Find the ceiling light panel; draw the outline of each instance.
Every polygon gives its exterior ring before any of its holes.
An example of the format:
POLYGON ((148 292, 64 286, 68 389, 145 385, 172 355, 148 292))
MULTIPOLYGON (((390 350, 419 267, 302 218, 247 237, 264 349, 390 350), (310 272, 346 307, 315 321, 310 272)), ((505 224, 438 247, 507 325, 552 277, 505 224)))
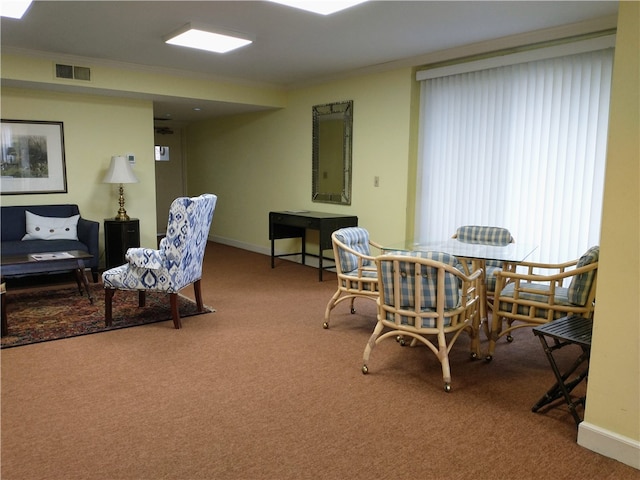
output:
POLYGON ((369 0, 270 0, 270 1, 284 5, 324 15, 329 15, 367 1, 369 0))
POLYGON ((21 19, 24 14, 31 4, 33 0, 2 0, 0 3, 0 16, 10 18, 21 19))
POLYGON ((225 53, 247 45, 252 43, 254 40, 247 35, 218 29, 211 29, 191 24, 188 24, 180 29, 164 37, 163 40, 169 44, 182 46, 209 51, 217 53, 225 53))

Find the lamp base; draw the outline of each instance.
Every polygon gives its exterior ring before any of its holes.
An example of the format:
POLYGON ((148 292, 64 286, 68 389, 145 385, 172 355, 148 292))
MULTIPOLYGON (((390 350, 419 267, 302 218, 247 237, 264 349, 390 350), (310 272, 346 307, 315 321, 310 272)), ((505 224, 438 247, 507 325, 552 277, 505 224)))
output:
POLYGON ((131 219, 130 218, 124 210, 119 210, 117 214, 114 218, 115 220, 122 221, 128 221, 131 219))
POLYGON ((119 209, 117 215, 115 216, 115 220, 122 221, 126 221, 130 220, 130 217, 128 216, 124 207, 125 202, 124 195, 123 186, 124 185, 120 184, 119 189, 119 209))

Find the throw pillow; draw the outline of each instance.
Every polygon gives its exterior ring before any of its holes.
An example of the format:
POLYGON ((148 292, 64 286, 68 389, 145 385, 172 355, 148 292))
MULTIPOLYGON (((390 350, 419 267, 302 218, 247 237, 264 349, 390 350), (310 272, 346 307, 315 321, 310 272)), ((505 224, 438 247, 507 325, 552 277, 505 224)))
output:
POLYGON ((77 233, 77 225, 80 215, 75 215, 67 218, 51 217, 45 217, 34 214, 26 210, 26 233, 21 240, 78 240, 77 233))

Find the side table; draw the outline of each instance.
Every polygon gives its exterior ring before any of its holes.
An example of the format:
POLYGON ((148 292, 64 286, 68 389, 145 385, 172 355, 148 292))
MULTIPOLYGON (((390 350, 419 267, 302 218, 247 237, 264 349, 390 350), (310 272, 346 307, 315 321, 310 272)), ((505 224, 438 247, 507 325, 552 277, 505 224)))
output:
POLYGON ((543 325, 533 328, 533 332, 539 338, 557 381, 537 403, 532 407, 532 411, 536 412, 542 407, 559 399, 564 398, 577 425, 582 421, 576 410, 577 405, 585 405, 586 395, 576 399, 571 396, 571 391, 588 376, 588 372, 593 320, 574 315, 560 318, 543 325), (562 374, 552 353, 568 345, 577 345, 581 347, 582 352, 571 366, 562 374), (571 380, 569 379, 583 363, 587 363, 582 371, 571 380), (546 339, 553 340, 550 344, 546 339))
POLYGON ((105 243, 105 267, 108 269, 126 263, 125 258, 128 248, 140 247, 140 239, 139 220, 133 218, 129 220, 125 221, 118 220, 114 218, 104 219, 105 243))
POLYGON ((271 242, 271 268, 274 268, 274 258, 302 254, 302 264, 305 264, 305 255, 317 257, 319 261, 319 281, 322 281, 324 268, 322 260, 334 260, 324 257, 324 251, 332 248, 331 234, 337 229, 359 225, 357 216, 307 211, 282 211, 269 213, 269 238, 271 242), (275 239, 301 238, 301 252, 275 255, 275 239), (319 251, 317 255, 306 252, 306 229, 318 230, 319 251))

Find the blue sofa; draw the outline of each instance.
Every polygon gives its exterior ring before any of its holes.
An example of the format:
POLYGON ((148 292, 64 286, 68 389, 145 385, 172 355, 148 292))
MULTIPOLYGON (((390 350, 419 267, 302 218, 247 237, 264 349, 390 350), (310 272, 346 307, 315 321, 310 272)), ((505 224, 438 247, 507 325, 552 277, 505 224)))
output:
POLYGON ((86 267, 91 268, 93 281, 98 282, 99 250, 99 222, 85 219, 80 217, 77 224, 77 240, 67 239, 43 239, 21 240, 27 232, 26 215, 27 211, 42 217, 66 218, 80 215, 79 208, 76 204, 62 204, 58 205, 3 206, 2 205, 0 218, 1 242, 0 248, 3 255, 39 253, 60 251, 79 250, 85 251, 92 255, 92 259, 86 262, 86 267))

